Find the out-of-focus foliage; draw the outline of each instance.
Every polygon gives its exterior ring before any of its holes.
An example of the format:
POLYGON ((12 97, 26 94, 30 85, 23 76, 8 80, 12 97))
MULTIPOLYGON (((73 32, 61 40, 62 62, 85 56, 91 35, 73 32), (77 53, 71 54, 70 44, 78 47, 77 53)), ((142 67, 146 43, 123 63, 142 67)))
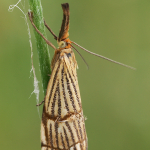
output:
MULTIPOLYGON (((111 0, 75 1, 67 0, 70 5, 70 39, 76 42, 89 50, 137 68, 136 71, 114 64, 84 52, 78 48, 90 66, 89 71, 77 53, 76 58, 79 66, 78 75, 84 113, 87 117, 86 126, 88 137, 89 150, 150 150, 150 58, 150 1, 136 0, 111 0)), ((29 149, 36 150, 40 150, 40 119, 37 111, 35 95, 31 95, 33 88, 33 75, 30 76, 31 63, 30 56, 30 49, 28 39, 27 27, 22 17, 22 13, 16 8, 12 13, 8 12, 9 5, 17 3, 17 0, 1 1, 0 18, 1 18, 0 29, 0 66, 1 70, 0 87, 1 91, 0 98, 1 102, 0 109, 0 149, 7 150, 25 150, 29 149)), ((42 2, 45 20, 58 36, 62 20, 62 14, 61 3, 67 2, 63 0, 55 1, 50 0, 42 2)), ((41 81, 38 62, 38 59, 32 26, 30 26, 31 30, 34 52, 34 64, 40 85, 40 99, 43 100, 44 96, 42 92, 41 81)), ((47 34, 48 38, 56 46, 58 45, 48 31, 47 34)), ((28 1, 25 0, 26 14, 28 9, 28 1)), ((53 49, 49 48, 52 59, 53 49)), ((40 108, 40 117, 42 110, 42 105, 40 108)), ((22 8, 21 4, 18 5, 22 8)))

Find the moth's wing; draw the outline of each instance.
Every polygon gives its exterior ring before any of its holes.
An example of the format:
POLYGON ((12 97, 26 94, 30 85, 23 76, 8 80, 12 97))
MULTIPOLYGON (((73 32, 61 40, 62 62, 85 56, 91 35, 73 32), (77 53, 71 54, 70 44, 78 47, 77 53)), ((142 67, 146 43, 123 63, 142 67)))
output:
POLYGON ((85 128, 84 119, 82 111, 81 100, 80 95, 77 78, 76 71, 70 64, 71 63, 66 55, 62 57, 56 62, 52 72, 50 80, 48 85, 43 112, 41 127, 42 150, 49 147, 49 149, 58 149, 67 150, 69 149, 86 150, 86 144, 87 140, 85 128))
POLYGON ((56 62, 53 70, 51 76, 47 89, 47 92, 45 97, 44 110, 47 115, 51 118, 55 119, 59 117, 59 119, 62 119, 70 114, 79 113, 82 111, 81 100, 78 83, 76 72, 76 71, 71 69, 74 69, 70 67, 68 58, 64 55, 63 57, 56 62))
POLYGON ((55 122, 55 121, 48 119, 46 126, 45 127, 43 123, 41 129, 42 134, 41 136, 45 137, 47 136, 47 138, 43 139, 42 137, 42 148, 48 147, 52 149, 69 150, 86 150, 87 148, 87 138, 85 130, 85 126, 83 118, 83 116, 76 116, 70 120, 67 119, 67 120, 55 122), (45 135, 45 133, 47 133, 49 134, 45 135), (46 128, 46 132, 45 132, 45 128, 46 128))

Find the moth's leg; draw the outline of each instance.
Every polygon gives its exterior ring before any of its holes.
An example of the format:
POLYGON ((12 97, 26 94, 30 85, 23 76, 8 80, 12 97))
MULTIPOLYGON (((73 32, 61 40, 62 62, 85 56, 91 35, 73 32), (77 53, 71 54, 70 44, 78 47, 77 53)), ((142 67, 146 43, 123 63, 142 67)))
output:
POLYGON ((38 30, 33 21, 33 16, 32 12, 28 12, 28 15, 31 23, 35 29, 41 36, 46 42, 46 43, 52 47, 54 49, 56 49, 54 45, 44 37, 44 35, 38 30))
POLYGON ((58 39, 56 35, 54 33, 50 28, 46 22, 45 21, 44 19, 44 24, 46 27, 51 33, 54 37, 55 41, 56 40, 58 39))
POLYGON ((45 97, 44 100, 40 103, 35 106, 39 106, 43 104, 45 100, 45 97))

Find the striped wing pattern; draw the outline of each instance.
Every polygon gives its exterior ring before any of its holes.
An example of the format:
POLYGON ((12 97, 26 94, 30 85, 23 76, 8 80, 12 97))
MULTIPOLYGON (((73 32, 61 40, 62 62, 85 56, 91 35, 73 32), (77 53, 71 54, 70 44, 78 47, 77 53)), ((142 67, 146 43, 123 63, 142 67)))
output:
POLYGON ((71 48, 67 50, 61 50, 57 57, 59 59, 57 59, 53 68, 50 80, 48 86, 43 111, 41 127, 41 142, 42 150, 87 150, 87 139, 84 120, 82 108, 81 101, 80 93, 78 83, 76 71, 76 61, 73 61, 73 58, 75 58, 73 51, 72 52, 71 48))

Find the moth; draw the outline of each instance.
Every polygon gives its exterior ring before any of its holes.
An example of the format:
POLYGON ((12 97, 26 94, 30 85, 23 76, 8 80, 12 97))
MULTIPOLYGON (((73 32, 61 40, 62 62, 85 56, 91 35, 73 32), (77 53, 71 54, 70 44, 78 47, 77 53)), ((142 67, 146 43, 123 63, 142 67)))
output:
MULTIPOLYGON (((53 46, 51 46, 55 49, 55 53, 51 65, 52 72, 47 88, 46 96, 45 97, 42 117, 41 128, 41 150, 55 150, 53 149, 61 150, 87 150, 87 138, 83 113, 79 88, 76 70, 77 64, 74 53, 71 47, 73 47, 68 43, 71 43, 68 37, 69 35, 68 31, 69 29, 69 3, 64 3, 66 4, 62 4, 63 12, 63 19, 61 29, 58 37, 52 33, 57 41, 59 46, 58 50, 53 46)), ((34 24, 32 20, 33 15, 29 12, 29 17, 32 24, 34 24)), ((46 41, 50 46, 52 44, 46 40, 46 41)), ((45 23, 49 30, 51 31, 47 24, 45 23)), ((38 32, 39 33, 38 29, 33 25, 38 32)))
POLYGON ((37 32, 41 35, 48 45, 50 45, 55 51, 51 64, 52 73, 47 87, 47 91, 45 96, 43 110, 41 126, 41 149, 44 150, 86 150, 88 149, 86 129, 85 128, 85 119, 83 115, 80 92, 78 82, 76 68, 77 68, 77 64, 74 53, 72 49, 73 48, 76 50, 72 43, 73 43, 86 51, 90 53, 108 60, 130 68, 135 69, 134 68, 112 60, 103 56, 90 52, 74 42, 70 41, 69 37, 69 18, 70 14, 69 9, 69 4, 67 3, 62 4, 63 14, 63 19, 58 38, 46 23, 44 20, 44 23, 47 28, 52 34, 57 41, 60 48, 56 49, 54 45, 44 37, 36 27, 33 22, 33 16, 32 12, 29 12, 29 18, 33 26, 37 32))

